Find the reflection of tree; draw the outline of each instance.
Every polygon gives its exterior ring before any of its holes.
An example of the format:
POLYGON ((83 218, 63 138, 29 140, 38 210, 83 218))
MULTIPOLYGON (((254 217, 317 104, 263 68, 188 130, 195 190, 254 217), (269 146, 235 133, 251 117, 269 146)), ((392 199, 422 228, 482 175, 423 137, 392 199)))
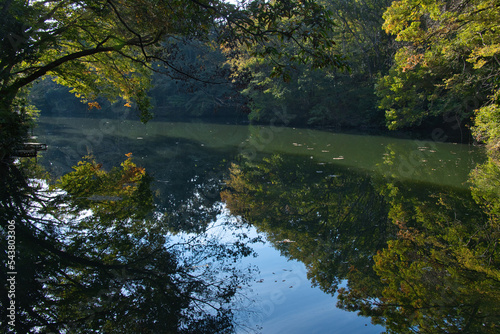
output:
MULTIPOLYGON (((291 159, 284 160, 276 156, 257 163, 244 163, 232 165, 228 188, 221 194, 232 213, 240 215, 266 233, 270 241, 288 257, 300 260, 307 266, 309 278, 326 292, 335 293, 341 280, 347 279, 347 285, 339 289, 339 307, 371 317, 373 322, 384 325, 389 333, 498 333, 500 295, 499 236, 497 206, 492 204, 492 199, 498 197, 487 179, 483 179, 483 186, 475 191, 475 198, 483 198, 488 214, 484 213, 467 191, 393 180, 389 177, 372 178, 346 170, 324 166, 298 164, 291 159), (310 174, 313 167, 320 173, 310 174)), ((475 175, 485 175, 487 168, 483 167, 475 175)))
POLYGON ((473 170, 471 174, 472 192, 474 197, 477 202, 484 207, 485 211, 489 216, 492 226, 498 231, 499 227, 500 211, 500 159, 490 152, 488 161, 483 164, 479 165, 473 170))
MULTIPOLYGON (((232 313, 229 304, 247 277, 233 265, 233 260, 251 253, 242 241, 223 243, 213 238, 188 236, 177 243, 168 239, 159 214, 151 214, 153 196, 149 189, 150 177, 128 157, 120 167, 105 172, 100 164, 89 158, 79 164, 74 171, 60 178, 53 190, 48 190, 43 185, 37 189, 27 183, 21 169, 13 164, 2 164, 2 182, 8 192, 2 196, 2 219, 1 234, 4 241, 7 231, 6 222, 14 220, 16 225, 17 270, 16 313, 16 332, 23 333, 34 331, 81 333, 93 332, 144 333, 170 332, 199 333, 227 332, 233 328, 232 313)), ((6 286, 2 284, 1 305, 8 305, 6 286)), ((1 269, 4 276, 7 268, 4 262, 1 269)), ((2 319, 6 319, 5 307, 2 307, 2 319)), ((2 321, 2 329, 7 330, 8 324, 2 321)))
POLYGON ((190 142, 184 141, 176 145, 178 149, 175 156, 168 159, 168 167, 155 163, 151 164, 148 170, 152 171, 159 180, 154 186, 158 198, 156 202, 157 210, 167 212, 164 218, 164 223, 168 225, 172 234, 180 231, 197 233, 205 231, 210 222, 214 221, 221 211, 220 202, 220 184, 222 177, 222 173, 217 171, 225 163, 221 161, 220 154, 190 142))
MULTIPOLYGON (((204 231, 209 223, 213 221, 220 212, 220 207, 216 206, 216 202, 220 202, 220 182, 222 178, 222 172, 218 172, 223 164, 220 152, 201 145, 199 141, 180 137, 166 137, 148 138, 148 144, 136 139, 136 135, 125 136, 119 133, 105 134, 102 141, 98 143, 92 143, 91 151, 96 160, 103 164, 104 168, 108 168, 119 163, 126 152, 133 152, 135 157, 141 160, 142 165, 154 179, 150 184, 155 197, 155 210, 164 212, 164 223, 171 227, 171 232, 187 231, 196 232, 204 231)), ((81 138, 70 133, 66 136, 61 136, 48 144, 53 148, 45 153, 40 161, 51 174, 61 175, 71 170, 72 162, 82 156, 75 150, 71 150, 67 157, 60 149, 66 147, 76 147, 81 138)), ((45 124, 46 130, 52 132, 56 131, 63 132, 62 126, 68 126, 72 122, 64 121, 61 125, 54 129, 54 124, 45 124)), ((85 124, 90 127, 99 127, 99 121, 91 121, 85 124)), ((185 129, 186 125, 180 124, 169 130, 178 129, 185 129)), ((186 132, 199 130, 197 127, 186 132)), ((112 126, 118 126, 115 122, 112 126)))
POLYGON ((286 256, 300 260, 307 266, 309 278, 326 292, 335 293, 340 281, 346 278, 348 273, 356 269, 369 274, 373 253, 384 246, 389 233, 385 203, 383 198, 375 191, 368 178, 339 169, 335 169, 325 166, 316 166, 319 173, 310 174, 313 165, 298 164, 292 160, 285 160, 278 156, 274 156, 259 163, 245 163, 232 166, 230 178, 227 182, 228 189, 223 192, 222 196, 233 214, 238 214, 267 234, 268 239, 286 256))
POLYGON ((387 183, 382 189, 391 205, 390 216, 395 225, 399 228, 397 239, 388 242, 388 247, 376 254, 374 268, 380 279, 361 284, 354 284, 340 291, 339 305, 347 310, 358 311, 363 315, 371 316, 374 322, 384 324, 390 333, 497 333, 500 310, 500 281, 498 242, 499 238, 498 227, 491 224, 491 220, 482 213, 468 192, 438 189, 423 189, 403 187, 394 183, 387 183))

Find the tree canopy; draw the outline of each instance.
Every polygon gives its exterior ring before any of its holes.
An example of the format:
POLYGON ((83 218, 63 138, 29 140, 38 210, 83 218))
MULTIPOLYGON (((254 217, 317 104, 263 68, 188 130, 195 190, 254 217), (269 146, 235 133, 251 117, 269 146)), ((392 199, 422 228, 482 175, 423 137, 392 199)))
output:
MULTIPOLYGON (((381 27, 383 22, 382 15, 390 3, 384 0, 376 1, 356 1, 350 2, 330 0, 331 1, 317 1, 330 10, 335 24, 330 33, 335 43, 332 47, 333 52, 342 55, 347 66, 341 67, 318 69, 306 62, 287 64, 293 69, 284 78, 275 76, 275 71, 271 64, 281 62, 280 56, 271 53, 266 56, 267 62, 249 55, 237 59, 236 65, 239 69, 252 75, 249 85, 243 90, 243 94, 249 97, 251 113, 249 117, 252 121, 268 122, 278 110, 285 110, 290 115, 292 124, 303 125, 345 127, 380 127, 383 123, 383 114, 376 107, 376 98, 373 87, 378 74, 387 69, 392 53, 391 37, 382 31, 381 27)), ((289 54, 300 54, 300 49, 292 43, 287 43, 284 47, 289 54)))
POLYGON ((385 23, 383 27, 387 32, 395 35, 397 42, 401 43, 394 60, 394 64, 389 73, 378 81, 377 92, 381 99, 380 107, 386 111, 387 125, 391 129, 420 124, 425 119, 433 116, 445 117, 456 124, 468 123, 475 110, 479 115, 490 112, 498 107, 498 90, 500 41, 498 31, 498 22, 500 18, 499 5, 497 1, 482 0, 449 2, 437 0, 422 2, 410 0, 394 1, 384 14, 385 23))
MULTIPOLYGON (((22 93, 30 84, 46 75, 54 77, 57 82, 73 88, 74 93, 85 101, 91 101, 100 95, 113 100, 121 97, 128 103, 134 103, 144 121, 150 118, 150 102, 146 93, 152 71, 168 73, 179 72, 186 77, 195 77, 190 73, 184 73, 176 67, 173 45, 187 39, 194 39, 218 48, 225 48, 232 57, 238 45, 252 46, 265 43, 272 39, 276 45, 253 52, 253 57, 276 53, 288 61, 311 61, 317 66, 341 66, 340 56, 328 52, 333 43, 328 32, 334 23, 326 8, 311 0, 287 0, 268 2, 258 0, 233 4, 217 0, 161 1, 116 1, 112 0, 90 1, 36 1, 8 0, 2 2, 0 13, 3 19, 0 29, 0 111, 2 115, 2 147, 5 151, 24 130, 18 129, 19 134, 15 136, 14 124, 22 123, 30 111, 22 99, 22 93), (281 52, 280 45, 291 40, 300 50, 299 56, 281 52)), ((281 64, 274 64, 277 73, 284 73, 281 64)))

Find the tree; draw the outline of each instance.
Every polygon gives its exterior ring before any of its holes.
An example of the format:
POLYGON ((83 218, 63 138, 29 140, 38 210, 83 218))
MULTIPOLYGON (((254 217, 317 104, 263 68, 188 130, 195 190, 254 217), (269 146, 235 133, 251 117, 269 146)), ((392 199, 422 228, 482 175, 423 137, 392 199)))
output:
MULTIPOLYGON (((20 97, 30 84, 46 75, 54 76, 58 82, 73 88, 74 92, 85 101, 90 101, 99 95, 112 99, 121 98, 135 103, 144 121, 151 117, 149 110, 150 104, 146 92, 151 71, 168 72, 178 72, 169 47, 183 39, 193 39, 235 51, 235 45, 250 45, 261 44, 274 36, 291 39, 301 48, 302 55, 301 60, 310 60, 319 66, 338 65, 338 59, 325 52, 331 44, 328 33, 333 21, 323 7, 310 0, 288 0, 269 2, 257 0, 238 5, 230 4, 219 0, 159 1, 144 0, 138 1, 36 1, 8 0, 3 2, 0 11, 3 18, 0 30, 1 39, 0 68, 0 99, 2 151, 9 152, 9 147, 19 139, 23 132, 19 125, 30 115, 20 97)), ((275 50, 261 51, 254 56, 280 51, 275 50)), ((181 73, 191 78, 191 73, 181 73)), ((293 57, 283 53, 286 58, 293 57)))
POLYGON ((230 78, 231 70, 223 50, 217 49, 210 45, 195 41, 187 41, 183 44, 178 43, 172 51, 176 60, 176 67, 180 72, 171 71, 170 76, 154 73, 152 80, 152 88, 148 91, 153 101, 155 112, 158 116, 167 116, 175 118, 198 117, 233 117, 242 116, 234 111, 245 108, 244 100, 237 89, 238 85, 232 82, 230 78), (198 73, 197 80, 191 80, 181 73, 198 73))
MULTIPOLYGON (((270 61, 264 62, 251 56, 238 58, 236 66, 247 71, 252 77, 250 85, 242 92, 251 99, 250 106, 252 110, 249 116, 251 120, 261 122, 269 121, 277 110, 286 109, 287 113, 294 117, 292 123, 325 126, 345 126, 349 127, 372 126, 383 126, 383 116, 376 107, 376 98, 373 87, 378 74, 386 71, 392 54, 392 38, 382 31, 382 14, 389 4, 387 0, 363 1, 317 1, 331 11, 335 24, 330 33, 335 43, 332 47, 333 54, 340 55, 347 66, 343 68, 327 68, 319 70, 306 63, 288 63, 277 54, 270 53, 267 57, 270 61), (283 77, 273 75, 272 63, 277 63, 290 69, 287 76, 283 77)), ((284 46, 287 53, 300 55, 300 50, 292 42, 284 46)), ((273 49, 272 40, 268 47, 273 49)))
POLYGON ((380 80, 377 87, 378 94, 381 99, 380 106, 386 113, 387 124, 390 129, 419 125, 423 120, 439 116, 444 117, 445 122, 452 121, 454 126, 468 122, 476 109, 478 113, 477 121, 481 114, 498 108, 499 71, 500 67, 499 59, 500 45, 497 23, 500 18, 500 9, 497 1, 483 0, 450 2, 438 0, 422 2, 410 0, 394 1, 384 14, 384 29, 389 33, 396 35, 396 39, 401 45, 394 59, 394 64, 389 73, 380 80))

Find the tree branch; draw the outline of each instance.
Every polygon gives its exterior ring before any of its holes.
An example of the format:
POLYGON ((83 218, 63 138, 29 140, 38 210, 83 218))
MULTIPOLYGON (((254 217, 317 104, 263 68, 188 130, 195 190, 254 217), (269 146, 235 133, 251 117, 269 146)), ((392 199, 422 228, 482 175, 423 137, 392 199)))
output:
POLYGON ((38 70, 31 74, 25 77, 19 79, 14 82, 10 89, 17 90, 27 85, 46 74, 48 72, 55 69, 61 65, 70 61, 74 60, 91 55, 104 52, 116 51, 118 47, 112 46, 114 47, 99 47, 92 49, 84 50, 70 54, 55 60, 42 67, 38 70))
POLYGON ((117 17, 124 27, 138 38, 142 53, 147 59, 147 55, 145 51, 144 46, 142 39, 142 36, 130 27, 121 16, 118 10, 114 4, 113 5, 112 1, 108 0, 107 3, 111 6, 117 17))

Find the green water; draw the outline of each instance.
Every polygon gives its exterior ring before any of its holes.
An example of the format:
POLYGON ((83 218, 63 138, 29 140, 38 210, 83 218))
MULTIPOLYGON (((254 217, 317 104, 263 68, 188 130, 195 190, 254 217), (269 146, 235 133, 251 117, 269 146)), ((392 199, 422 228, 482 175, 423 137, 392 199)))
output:
POLYGON ((174 164, 173 160, 186 158, 194 154, 209 155, 215 158, 233 160, 240 154, 251 160, 258 159, 264 155, 279 154, 301 157, 312 160, 320 166, 325 165, 343 166, 358 170, 393 176, 400 179, 426 182, 434 184, 454 186, 464 186, 471 169, 484 160, 483 149, 466 145, 428 141, 398 139, 379 136, 341 134, 315 130, 280 127, 192 123, 151 122, 145 125, 137 121, 121 121, 67 118, 42 118, 38 132, 41 141, 47 142, 51 147, 45 155, 49 161, 54 156, 63 157, 68 167, 82 156, 90 153, 107 162, 119 161, 124 154, 130 152, 147 163, 156 171, 159 164, 174 164))
POLYGON ((486 159, 481 148, 458 144, 398 139, 380 136, 342 134, 316 130, 280 127, 225 124, 152 122, 145 125, 134 121, 42 117, 36 132, 39 141, 49 145, 39 160, 51 174, 58 176, 69 172, 82 156, 91 154, 108 169, 125 160, 125 154, 132 153, 135 163, 144 168, 153 178, 156 210, 166 213, 170 231, 174 233, 199 233, 215 222, 232 221, 242 233, 264 237, 265 243, 253 246, 259 255, 238 265, 255 265, 261 271, 253 277, 250 287, 241 289, 242 299, 233 306, 240 332, 250 329, 265 333, 381 333, 385 328, 434 328, 436 333, 451 332, 469 326, 494 328, 497 296, 487 288, 481 298, 477 293, 485 286, 492 287, 490 272, 497 270, 494 262, 490 271, 477 269, 489 265, 472 259, 483 249, 490 249, 485 240, 476 238, 479 225, 484 232, 487 218, 469 194, 469 172, 486 159), (351 312, 364 310, 364 317, 351 312), (484 318, 475 317, 479 309, 484 318))

